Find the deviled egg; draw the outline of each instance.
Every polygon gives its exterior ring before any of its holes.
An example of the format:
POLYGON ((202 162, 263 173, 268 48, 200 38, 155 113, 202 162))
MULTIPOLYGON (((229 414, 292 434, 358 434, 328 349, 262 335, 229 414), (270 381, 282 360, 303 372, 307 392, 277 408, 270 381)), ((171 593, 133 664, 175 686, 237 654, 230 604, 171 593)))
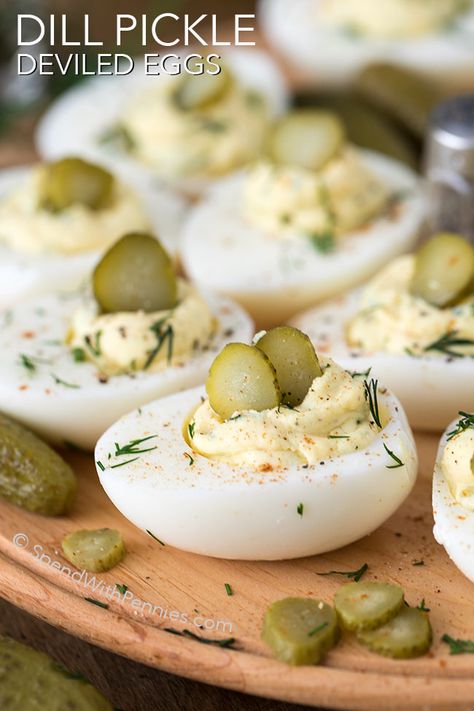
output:
POLYGON ((370 368, 373 377, 380 377, 401 400, 412 426, 426 430, 442 430, 447 420, 453 417, 460 407, 466 410, 474 409, 474 257, 474 248, 461 236, 450 234, 439 234, 430 239, 414 254, 400 257, 381 270, 362 291, 353 291, 329 303, 297 316, 291 323, 306 331, 320 352, 329 354, 353 371, 366 371, 370 368))
POLYGON ((123 237, 111 247, 95 268, 90 290, 29 299, 1 315, 3 323, 0 332, 0 410, 29 426, 48 439, 60 444, 68 442, 83 448, 93 448, 100 434, 120 416, 143 403, 203 383, 214 355, 232 338, 250 339, 253 332, 252 321, 240 308, 228 300, 201 294, 185 280, 176 277, 171 260, 156 238, 148 234, 132 233, 123 237))
POLYGON ((222 61, 220 72, 197 61, 193 75, 183 69, 181 74, 147 76, 140 62, 131 74, 125 77, 99 78, 70 91, 47 112, 40 124, 37 139, 40 152, 48 158, 71 152, 73 146, 80 145, 82 151, 109 163, 127 174, 147 173, 173 184, 178 189, 193 196, 200 194, 210 181, 254 159, 259 154, 271 119, 283 111, 287 103, 287 90, 276 65, 265 53, 258 51, 237 51, 227 50, 222 61))
POLYGON ((474 582, 474 414, 472 409, 470 413, 462 411, 458 413, 458 418, 451 423, 444 433, 441 440, 434 470, 433 490, 434 535, 439 544, 443 545, 451 559, 464 575, 474 582))
POLYGON ((223 179, 191 213, 184 226, 181 244, 181 256, 186 272, 195 283, 231 297, 244 305, 261 327, 269 327, 285 321, 297 312, 363 281, 389 260, 413 246, 424 214, 424 205, 414 172, 399 163, 379 154, 361 150, 347 142, 342 124, 335 114, 321 110, 299 110, 288 114, 275 124, 269 138, 267 157, 246 170, 223 179))
POLYGON ((372 62, 389 61, 418 71, 439 81, 468 79, 474 68, 474 60, 471 49, 474 36, 474 13, 472 0, 292 0, 291 4, 284 0, 260 0, 260 17, 262 29, 273 44, 299 68, 305 70, 321 83, 332 84, 348 83, 359 71, 372 62))
POLYGON ((212 363, 206 385, 152 403, 123 417, 100 438, 95 451, 97 471, 102 485, 116 507, 132 522, 164 543, 200 554, 233 559, 266 560, 297 558, 333 550, 372 532, 395 511, 409 493, 418 473, 416 449, 408 423, 397 399, 378 384, 353 375, 331 360, 318 358, 308 337, 292 327, 279 327, 257 336, 253 346, 235 342, 226 346, 212 363), (125 455, 132 447, 134 457, 125 455))
POLYGON ((154 230, 161 235, 166 249, 175 256, 177 249, 177 239, 185 208, 183 200, 169 190, 163 189, 158 190, 143 180, 133 186, 115 177, 103 167, 76 157, 68 157, 49 163, 41 163, 31 167, 6 169, 0 172, 0 308, 6 307, 26 297, 31 297, 55 290, 73 290, 86 278, 104 250, 128 231, 154 230))

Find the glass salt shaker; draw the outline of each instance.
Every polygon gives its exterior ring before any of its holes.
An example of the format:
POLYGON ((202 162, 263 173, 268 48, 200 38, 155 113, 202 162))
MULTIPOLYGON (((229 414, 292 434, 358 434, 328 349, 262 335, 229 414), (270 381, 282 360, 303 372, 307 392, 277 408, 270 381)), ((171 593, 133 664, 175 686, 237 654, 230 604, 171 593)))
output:
POLYGON ((431 232, 446 231, 459 233, 470 239, 474 245, 474 94, 454 98, 441 103, 432 114, 429 126, 425 154, 425 172, 429 213, 428 224, 431 232))

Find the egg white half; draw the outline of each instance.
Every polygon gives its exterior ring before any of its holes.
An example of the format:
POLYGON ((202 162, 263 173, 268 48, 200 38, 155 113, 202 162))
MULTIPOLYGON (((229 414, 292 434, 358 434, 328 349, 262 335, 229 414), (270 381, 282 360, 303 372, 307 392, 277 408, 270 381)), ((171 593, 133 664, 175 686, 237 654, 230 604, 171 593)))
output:
POLYGON ((183 429, 190 414, 205 393, 203 388, 197 388, 150 404, 125 416, 111 427, 100 439, 95 450, 98 474, 105 491, 122 514, 140 528, 150 532, 166 544, 199 554, 231 559, 268 560, 290 559, 322 553, 344 546, 374 531, 397 509, 412 489, 417 475, 417 456, 414 441, 405 416, 396 398, 387 392, 378 396, 390 417, 389 423, 365 449, 306 468, 298 467, 268 473, 260 473, 247 468, 238 468, 194 454, 183 437, 183 429), (115 450, 115 442, 121 444, 150 435, 157 437, 147 441, 147 446, 157 448, 140 456, 135 462, 114 468, 124 457, 109 457, 115 450), (383 447, 384 443, 402 459, 405 465, 396 469, 387 469, 392 462, 383 447), (303 516, 299 515, 297 508, 303 502, 303 516))
MULTIPOLYGON (((128 76, 97 77, 70 90, 58 99, 43 116, 38 126, 36 140, 41 156, 50 159, 76 153, 79 146, 81 155, 104 163, 122 175, 139 179, 141 175, 147 175, 157 182, 156 175, 151 168, 101 142, 100 137, 118 122, 125 108, 137 94, 157 81, 168 81, 174 78, 164 74, 159 76, 145 76, 143 63, 137 61, 133 72, 128 76)), ((283 113, 289 102, 288 90, 281 74, 274 61, 264 51, 226 48, 222 55, 240 83, 245 87, 256 90, 266 98, 272 117, 283 113)), ((180 179, 175 188, 192 197, 197 196, 213 182, 191 177, 180 179)))
POLYGON ((12 310, 0 314, 0 410, 27 425, 49 440, 59 444, 70 443, 86 449, 93 449, 98 438, 114 421, 127 412, 147 402, 197 385, 205 381, 211 363, 226 343, 233 340, 248 342, 253 335, 253 323, 241 308, 228 300, 205 294, 206 300, 218 320, 218 329, 209 351, 201 351, 183 365, 170 367, 153 373, 142 371, 129 375, 113 376, 103 383, 94 364, 87 362, 75 362, 68 346, 64 343, 72 314, 81 303, 81 297, 76 293, 68 293, 27 300, 12 310), (21 354, 26 355, 36 365, 33 371, 22 365, 21 354))
POLYGON ((459 417, 447 427, 441 439, 434 468, 432 498, 433 510, 435 523, 433 530, 434 536, 438 543, 443 546, 454 563, 465 576, 474 582, 474 513, 466 509, 457 502, 452 495, 441 468, 441 461, 447 441, 447 434, 454 429, 459 417))
POLYGON ((333 357, 350 371, 362 372, 371 367, 371 377, 379 378, 395 393, 402 403, 412 427, 421 430, 441 431, 460 409, 474 411, 474 389, 472 385, 474 377, 474 360, 468 357, 454 358, 432 355, 418 356, 381 352, 362 352, 348 346, 345 337, 345 325, 358 311, 361 291, 355 290, 319 307, 314 308, 293 318, 291 323, 309 335, 317 352, 333 357))
MULTIPOLYGON (((75 290, 91 272, 102 254, 102 250, 72 254, 61 254, 53 251, 41 254, 30 254, 17 251, 1 241, 1 223, 0 225, 0 308, 6 308, 28 297, 38 296, 57 290, 75 290)), ((184 200, 168 188, 157 188, 151 176, 141 176, 132 183, 129 180, 130 188, 136 192, 143 203, 144 213, 148 214, 152 231, 171 255, 176 256, 178 251, 178 240, 186 208, 184 200)), ((27 178, 31 168, 23 167, 0 170, 0 202, 12 191, 18 189, 27 178)))
POLYGON ((407 67, 438 80, 469 78, 474 70, 474 55, 472 51, 474 40, 474 11, 465 14, 447 30, 422 37, 396 40, 388 40, 369 37, 355 37, 344 31, 332 31, 318 22, 318 0, 260 0, 259 7, 260 25, 271 43, 293 63, 323 84, 347 84, 366 66, 375 62, 388 62, 407 67))
POLYGON ((409 250, 415 242, 424 216, 425 207, 416 176, 411 170, 394 160, 370 151, 361 151, 365 163, 389 188, 390 192, 406 194, 395 216, 374 219, 369 226, 344 236, 333 253, 319 254, 307 237, 300 235, 278 237, 266 234, 245 219, 242 209, 242 193, 246 172, 238 172, 220 181, 209 193, 203 202, 192 209, 183 229, 181 244, 181 257, 186 272, 195 283, 233 298, 244 306, 260 327, 270 327, 283 322, 299 311, 361 282, 368 278, 393 257, 409 250))

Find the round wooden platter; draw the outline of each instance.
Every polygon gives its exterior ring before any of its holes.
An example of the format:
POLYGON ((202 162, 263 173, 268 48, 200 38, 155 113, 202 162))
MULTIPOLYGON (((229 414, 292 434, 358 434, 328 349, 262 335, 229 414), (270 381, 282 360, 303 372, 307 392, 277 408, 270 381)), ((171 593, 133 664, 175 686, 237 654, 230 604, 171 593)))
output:
POLYGON ((474 587, 458 571, 432 536, 431 475, 438 438, 428 435, 417 435, 421 462, 418 485, 403 507, 378 531, 353 545, 327 555, 293 561, 260 563, 225 561, 188 554, 161 544, 128 523, 114 508, 99 486, 91 457, 73 453, 69 458, 80 477, 80 491, 73 513, 67 518, 50 519, 31 514, 0 502, 0 595, 31 613, 86 640, 146 664, 187 677, 249 693, 316 706, 343 709, 453 709, 474 709, 474 657, 468 655, 452 656, 440 639, 445 631, 454 637, 474 638, 474 587), (347 637, 328 656, 323 666, 290 668, 272 659, 260 639, 261 618, 268 603, 288 595, 313 596, 330 601, 343 576, 317 576, 317 572, 357 570, 365 562, 370 566, 364 578, 394 581, 403 586, 410 605, 418 605, 423 598, 430 611, 435 636, 431 654, 420 659, 396 662, 370 653, 347 637), (60 540, 69 531, 108 526, 121 530, 129 552, 122 564, 107 573, 82 578, 61 555, 60 540), (235 649, 215 646, 170 633, 169 629, 179 631, 188 630, 206 639, 235 638, 235 649), (115 584, 128 586, 128 596, 122 598, 115 584), (233 596, 226 594, 225 582, 232 586, 233 596), (84 598, 108 605, 105 609, 84 598))

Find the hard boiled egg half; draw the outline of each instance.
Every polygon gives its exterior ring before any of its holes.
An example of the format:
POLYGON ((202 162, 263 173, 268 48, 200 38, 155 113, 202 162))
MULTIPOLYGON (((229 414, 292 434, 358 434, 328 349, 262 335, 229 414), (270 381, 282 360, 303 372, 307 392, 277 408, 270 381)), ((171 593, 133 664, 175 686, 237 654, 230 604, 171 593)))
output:
POLYGON ((474 14, 472 1, 458 0, 438 0, 431 2, 424 0, 315 0, 260 0, 259 10, 262 29, 274 46, 299 68, 305 70, 320 83, 333 84, 348 83, 362 69, 370 63, 387 61, 407 67, 438 80, 459 80, 463 75, 466 79, 473 73, 474 61, 471 49, 474 36, 474 14))
POLYGON ((372 532, 396 510, 412 489, 417 473, 417 454, 410 429, 398 400, 380 385, 351 375, 330 359, 318 359, 308 338, 295 328, 280 327, 261 335, 253 346, 235 342, 226 346, 211 366, 206 388, 197 388, 150 403, 118 420, 99 440, 94 454, 101 484, 116 507, 137 526, 166 544, 200 554, 231 559, 274 560, 302 557, 336 549, 372 532))
POLYGON ((434 470, 433 489, 434 536, 439 543, 444 546, 448 554, 455 564, 470 580, 474 582, 474 558, 473 554, 474 540, 474 412, 461 411, 456 419, 447 428, 441 440, 434 470))
POLYGON ((345 294, 329 303, 303 313, 292 320, 293 325, 306 331, 320 353, 329 354, 352 371, 369 372, 372 377, 379 378, 400 398, 412 426, 419 429, 441 431, 460 408, 471 412, 474 407, 474 248, 459 235, 441 234, 433 237, 415 254, 398 258, 386 267, 363 289, 345 294))
POLYGON ((201 294, 186 282, 175 276, 172 261, 155 237, 141 233, 133 233, 125 236, 112 246, 95 268, 91 286, 87 290, 32 298, 1 314, 0 345, 0 410, 25 424, 53 442, 92 449, 101 433, 123 414, 149 401, 203 383, 215 354, 232 338, 250 340, 254 326, 242 309, 227 299, 201 294))
POLYGON ((12 305, 26 297, 34 297, 51 291, 76 289, 89 274, 105 249, 128 231, 150 230, 160 234, 166 249, 174 256, 177 251, 177 241, 185 209, 183 200, 167 188, 159 189, 144 178, 132 184, 116 177, 99 165, 72 156, 50 163, 44 163, 29 167, 13 168, 0 171, 0 309, 12 305))
POLYGON ((299 110, 288 114, 276 123, 269 137, 266 158, 245 171, 223 179, 191 213, 184 226, 181 248, 181 258, 187 274, 197 284, 233 298, 245 307, 261 327, 266 328, 283 322, 297 312, 363 281, 390 259, 410 248, 416 239, 424 213, 424 203, 415 174, 400 163, 379 154, 358 149, 347 142, 343 126, 336 115, 322 110, 299 110))
MULTIPOLYGON (((127 76, 99 77, 67 92, 46 112, 38 128, 37 141, 40 152, 47 159, 69 154, 79 144, 83 154, 110 165, 121 174, 131 176, 147 175, 174 185, 176 189, 193 197, 197 196, 216 178, 254 159, 260 151, 270 120, 285 109, 288 99, 287 87, 276 65, 268 55, 260 50, 230 49, 223 51, 223 58, 212 64, 195 59, 191 62, 176 61, 167 63, 169 74, 151 69, 148 75, 142 62, 136 62, 134 70, 127 76)), ((184 55, 200 56, 184 48, 184 55)))

